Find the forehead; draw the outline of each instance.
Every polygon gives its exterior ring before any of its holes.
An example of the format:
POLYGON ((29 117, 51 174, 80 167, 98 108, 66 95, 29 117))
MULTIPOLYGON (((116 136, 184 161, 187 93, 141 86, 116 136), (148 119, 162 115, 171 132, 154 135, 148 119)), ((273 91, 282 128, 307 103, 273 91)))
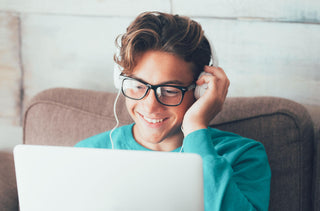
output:
POLYGON ((147 82, 151 84, 157 84, 166 83, 169 81, 173 81, 180 82, 181 85, 185 85, 190 84, 193 80, 192 63, 185 61, 179 57, 169 53, 158 51, 147 51, 138 58, 136 65, 133 69, 131 75, 142 80, 147 82))

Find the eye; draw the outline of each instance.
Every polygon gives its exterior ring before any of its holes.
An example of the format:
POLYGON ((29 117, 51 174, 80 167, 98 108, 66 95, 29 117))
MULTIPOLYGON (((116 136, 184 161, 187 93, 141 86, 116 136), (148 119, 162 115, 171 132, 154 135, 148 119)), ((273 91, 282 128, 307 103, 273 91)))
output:
POLYGON ((128 80, 127 85, 126 83, 127 87, 127 88, 139 90, 145 90, 146 88, 147 87, 143 84, 137 81, 133 80, 128 80))
POLYGON ((179 96, 181 92, 178 88, 172 87, 161 87, 161 93, 163 96, 170 97, 174 97, 179 96))
POLYGON ((139 90, 147 88, 143 85, 141 84, 135 84, 137 85, 133 87, 136 89, 140 89, 139 90))

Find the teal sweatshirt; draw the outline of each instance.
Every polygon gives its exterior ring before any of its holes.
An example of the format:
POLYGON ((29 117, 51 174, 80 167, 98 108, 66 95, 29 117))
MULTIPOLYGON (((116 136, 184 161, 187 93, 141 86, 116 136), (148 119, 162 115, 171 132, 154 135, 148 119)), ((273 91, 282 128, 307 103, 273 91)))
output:
MULTIPOLYGON (((184 138, 182 152, 199 154, 203 158, 204 188, 204 199, 205 211, 216 211, 220 210, 225 211, 247 211, 256 210, 267 211, 269 203, 271 173, 266 153, 262 144, 256 141, 231 133, 218 130, 218 129, 209 128, 207 129, 201 129, 191 133, 184 138)), ((112 139, 114 143, 114 149, 140 150, 151 151, 137 143, 134 138, 132 132, 133 124, 116 128, 112 134, 112 139)), ((111 141, 109 137, 110 131, 108 131, 86 139, 76 144, 76 147, 103 148, 112 149, 111 141)), ((180 152, 180 147, 172 151, 175 152, 180 152)))

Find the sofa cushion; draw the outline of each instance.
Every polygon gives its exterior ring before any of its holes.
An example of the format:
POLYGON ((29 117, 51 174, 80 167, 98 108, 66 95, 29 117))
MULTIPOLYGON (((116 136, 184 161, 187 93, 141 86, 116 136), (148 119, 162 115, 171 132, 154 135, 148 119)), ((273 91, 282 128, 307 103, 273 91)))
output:
MULTIPOLYGON (((116 124, 113 112, 113 106, 115 98, 115 94, 85 90, 79 90, 59 88, 44 91, 32 99, 25 113, 23 139, 25 144, 39 144, 48 145, 71 146, 79 141, 102 132, 112 129, 116 124)), ((117 104, 118 105, 117 114, 120 121, 120 125, 128 124, 132 122, 131 118, 128 115, 124 103, 124 98, 120 97, 117 104)))

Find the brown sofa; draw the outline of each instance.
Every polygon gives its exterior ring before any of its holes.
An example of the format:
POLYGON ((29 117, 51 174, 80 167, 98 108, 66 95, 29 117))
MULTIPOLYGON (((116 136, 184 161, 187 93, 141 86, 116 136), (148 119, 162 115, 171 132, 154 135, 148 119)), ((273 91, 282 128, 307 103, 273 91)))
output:
MULTIPOLYGON (((319 108, 312 108, 312 119, 307 109, 300 104, 285 99, 270 97, 254 97, 250 98, 227 98, 223 111, 211 122, 211 126, 223 130, 234 132, 246 137, 252 138, 263 143, 267 152, 272 171, 271 193, 269 210, 282 211, 298 211, 320 210, 319 196, 320 198, 319 137, 319 115, 319 108)), ((24 123, 24 133, 23 144, 58 145, 71 146, 83 139, 110 129, 115 125, 113 113, 113 106, 115 94, 94 91, 60 88, 43 91, 33 98, 26 109, 24 123)), ((18 211, 18 203, 12 153, 0 152, 0 210, 18 211)), ((126 111, 123 98, 119 99, 117 110, 121 125, 132 122, 126 111)))

